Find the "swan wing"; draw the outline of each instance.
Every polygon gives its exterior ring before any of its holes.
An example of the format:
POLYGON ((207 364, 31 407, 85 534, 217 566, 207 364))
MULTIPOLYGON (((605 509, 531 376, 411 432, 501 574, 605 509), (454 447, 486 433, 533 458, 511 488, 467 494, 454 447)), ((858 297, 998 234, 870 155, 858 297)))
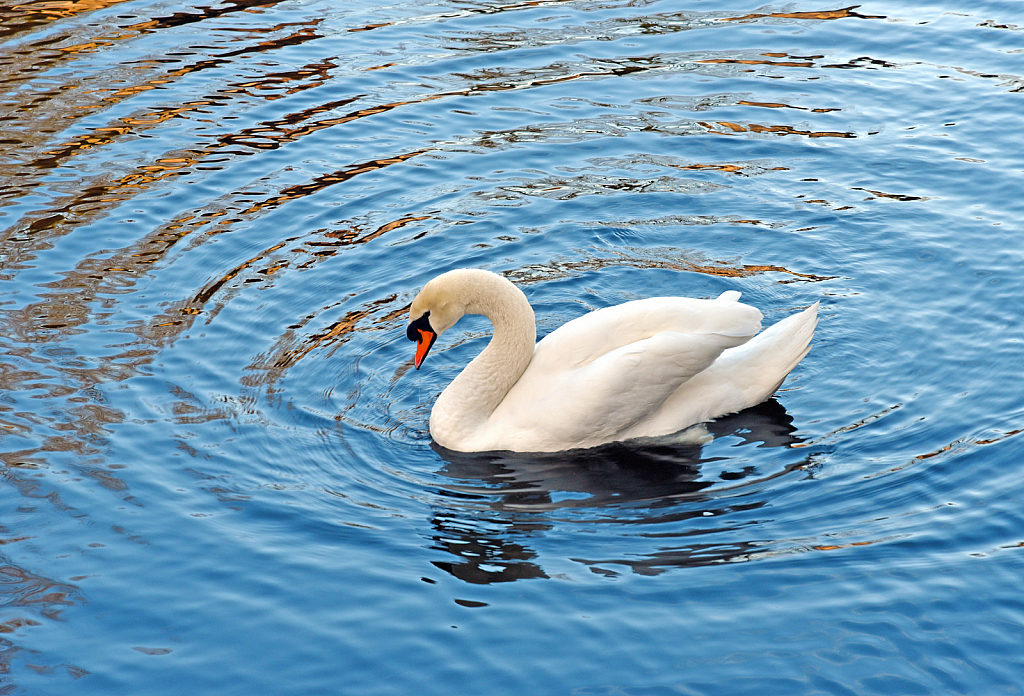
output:
POLYGON ((533 361, 541 370, 557 370, 584 366, 618 349, 652 337, 663 332, 704 335, 714 334, 730 342, 730 346, 741 345, 760 330, 761 311, 736 301, 739 293, 725 293, 721 298, 713 300, 667 297, 643 299, 594 311, 571 321, 554 331, 537 344, 533 361))
POLYGON ((510 438, 518 448, 533 450, 584 447, 613 440, 656 414, 664 403, 682 384, 710 367, 726 349, 735 344, 736 336, 707 333, 687 333, 676 331, 663 331, 612 350, 581 366, 565 367, 559 370, 539 369, 533 362, 492 415, 489 427, 507 443, 510 438))

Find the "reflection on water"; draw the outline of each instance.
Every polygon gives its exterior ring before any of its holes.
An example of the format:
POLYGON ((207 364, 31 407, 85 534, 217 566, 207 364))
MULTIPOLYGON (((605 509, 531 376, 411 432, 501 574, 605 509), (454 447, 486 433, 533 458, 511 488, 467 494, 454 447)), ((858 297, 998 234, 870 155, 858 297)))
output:
MULTIPOLYGON (((750 465, 734 471, 721 470, 715 479, 708 479, 704 471, 722 458, 704 459, 702 444, 654 444, 616 443, 592 449, 553 454, 495 453, 460 453, 433 446, 446 464, 440 473, 454 481, 439 492, 447 505, 433 516, 435 547, 459 557, 459 562, 433 562, 439 567, 465 581, 479 584, 548 577, 537 562, 537 554, 529 549, 530 538, 550 530, 558 523, 635 525, 642 528, 641 536, 662 539, 711 535, 725 530, 731 512, 756 510, 768 503, 748 487, 806 467, 811 461, 807 458, 768 474, 750 465), (678 532, 657 529, 656 525, 678 528, 690 519, 714 516, 717 526, 678 532), (573 516, 569 511, 580 509, 586 514, 573 516)), ((776 399, 706 425, 715 439, 730 439, 732 446, 754 445, 766 448, 787 448, 801 441, 789 415, 776 399)), ((667 567, 690 567, 743 559, 756 545, 751 543, 692 543, 664 548, 647 560, 575 560, 598 568, 610 564, 627 565, 640 574, 651 574, 667 567)))
MULTIPOLYGON (((701 492, 713 485, 715 494, 723 488, 712 481, 698 480, 702 464, 708 460, 702 459, 702 444, 649 444, 630 442, 611 444, 591 449, 549 454, 505 452, 487 453, 460 453, 432 445, 447 465, 440 472, 456 480, 480 481, 482 488, 459 486, 459 492, 500 497, 500 503, 490 505, 491 509, 548 513, 564 507, 602 508, 608 505, 659 508, 681 499, 692 501, 710 499, 701 492), (573 495, 570 499, 552 500, 554 492, 573 495)), ((773 399, 745 411, 718 419, 704 426, 716 439, 737 438, 736 446, 755 444, 760 447, 789 447, 801 441, 789 415, 777 400, 773 399)), ((718 478, 722 481, 742 481, 755 474, 751 469, 740 472, 723 472, 718 478)))

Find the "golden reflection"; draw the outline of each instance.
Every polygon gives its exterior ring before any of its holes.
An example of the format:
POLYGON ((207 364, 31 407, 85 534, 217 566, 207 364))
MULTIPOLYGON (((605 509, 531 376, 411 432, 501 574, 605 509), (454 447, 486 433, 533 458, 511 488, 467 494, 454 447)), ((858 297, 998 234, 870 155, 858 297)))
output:
POLYGON ((777 265, 757 264, 731 265, 726 262, 709 262, 698 257, 694 258, 679 255, 677 250, 665 250, 672 253, 673 257, 653 255, 656 250, 630 249, 626 251, 606 250, 610 256, 594 256, 577 261, 560 261, 526 267, 507 275, 519 282, 526 283, 542 281, 597 271, 607 267, 624 266, 647 270, 652 269, 671 270, 679 272, 692 272, 715 276, 740 278, 772 272, 781 273, 791 276, 793 280, 816 282, 834 279, 834 276, 824 276, 793 271, 777 265))
MULTIPOLYGON (((239 222, 237 215, 249 215, 313 193, 356 176, 402 162, 426 151, 416 151, 389 158, 359 163, 302 185, 290 187, 269 198, 232 213, 231 209, 214 209, 202 214, 190 213, 182 215, 135 244, 120 251, 104 261, 84 259, 65 281, 77 287, 75 292, 62 297, 67 302, 49 302, 30 307, 24 321, 15 322, 14 327, 30 328, 37 341, 60 335, 87 321, 94 298, 104 292, 124 292, 124 288, 133 284, 136 275, 146 272, 146 267, 157 262, 185 237, 217 221, 217 225, 206 233, 215 234, 225 231, 224 225, 239 222)), ((175 175, 207 155, 209 150, 163 158, 159 162, 104 186, 93 187, 62 208, 62 214, 41 219, 32 224, 36 230, 54 229, 79 220, 95 212, 94 203, 122 201, 111 194, 137 188, 141 189, 165 177, 175 175)), ((274 245, 235 267, 172 311, 153 317, 142 332, 157 343, 188 328, 191 322, 181 320, 199 315, 205 303, 227 283, 297 239, 291 238, 274 245)), ((311 258, 272 261, 269 266, 257 270, 258 278, 267 279, 289 265, 307 268, 318 259, 335 254, 334 247, 367 243, 413 222, 429 219, 428 215, 409 215, 375 227, 365 233, 352 229, 325 233, 323 240, 299 248, 311 258)))
MULTIPOLYGON (((259 126, 243 129, 237 133, 220 136, 217 141, 219 146, 240 145, 257 149, 275 149, 289 142, 293 142, 302 137, 352 119, 344 118, 324 119, 298 126, 313 117, 342 107, 364 96, 359 95, 322 104, 289 114, 282 118, 263 122, 259 126)), ((298 91, 297 87, 290 91, 298 91)))
POLYGON ((756 102, 745 100, 741 100, 736 103, 742 105, 766 108, 785 108, 809 111, 816 113, 825 113, 842 110, 839 108, 811 108, 792 105, 783 103, 767 102, 756 102))
POLYGON ((359 32, 368 31, 380 28, 391 26, 395 23, 393 22, 381 22, 383 23, 368 24, 360 27, 350 28, 346 31, 351 32, 359 32))
MULTIPOLYGON (((89 133, 78 136, 58 148, 45 151, 46 157, 39 158, 29 166, 36 168, 51 168, 81 151, 103 146, 128 136, 157 126, 172 119, 181 118, 186 119, 211 107, 221 105, 215 98, 191 101, 180 105, 166 107, 136 116, 122 117, 117 124, 96 128, 89 133)), ((333 67, 333 63, 306 66, 302 69, 285 73, 271 73, 256 81, 262 91, 268 92, 275 89, 282 89, 286 95, 321 85, 326 81, 328 68, 333 67), (301 80, 307 80, 297 84, 301 80)), ((119 89, 101 100, 107 104, 87 108, 98 108, 115 103, 168 82, 165 78, 151 80, 147 83, 119 89)), ((251 90, 230 86, 218 92, 222 94, 243 94, 247 96, 254 96, 251 90)), ((194 70, 190 68, 184 68, 168 75, 168 77, 178 78, 194 70)), ((277 97, 266 93, 263 98, 269 99, 277 97)), ((267 128, 273 128, 275 124, 267 124, 267 128)))
POLYGON ((840 435, 860 428, 890 415, 899 409, 903 407, 903 403, 898 403, 882 409, 852 423, 840 427, 813 440, 807 441, 793 445, 795 447, 811 447, 826 442, 833 441, 840 435))
MULTIPOLYGON (((253 387, 263 384, 272 384, 282 378, 287 370, 315 350, 329 348, 333 351, 349 340, 356 330, 386 330, 394 320, 404 315, 409 305, 388 312, 385 316, 374 321, 374 325, 360 328, 360 324, 381 310, 393 304, 398 297, 393 294, 383 298, 364 303, 361 308, 347 311, 343 317, 324 328, 304 338, 296 335, 296 331, 317 315, 309 315, 283 333, 279 338, 275 347, 267 353, 259 355, 247 369, 248 374, 242 381, 245 386, 253 387), (388 327, 378 327, 385 322, 388 327)), ((331 305, 324 310, 334 309, 331 305)))
MULTIPOLYGON (((948 444, 926 453, 918 455, 906 463, 886 469, 868 476, 865 478, 874 478, 902 471, 919 463, 948 453, 953 454, 961 454, 978 445, 984 446, 998 443, 1024 432, 1023 428, 1000 433, 995 437, 985 439, 966 437, 960 438, 948 444)), ((806 443, 810 445, 815 443, 806 443)))
MULTIPOLYGON (((338 247, 364 244, 415 222, 431 219, 426 215, 410 215, 388 222, 362 234, 356 226, 326 232, 320 231, 310 235, 322 234, 323 239, 308 239, 289 249, 290 253, 308 255, 308 261, 301 258, 274 259, 273 255, 297 241, 299 237, 292 237, 271 246, 236 266, 203 288, 190 299, 182 302, 150 320, 147 331, 151 338, 166 337, 169 328, 175 336, 191 326, 191 319, 203 313, 203 308, 218 292, 248 271, 253 271, 256 275, 245 280, 246 283, 271 279, 277 272, 290 267, 305 269, 335 254, 338 247)), ((343 339, 347 333, 355 328, 356 322, 368 316, 368 312, 350 312, 348 317, 309 339, 309 345, 297 352, 292 347, 277 349, 273 362, 288 365, 321 344, 329 344, 343 339), (287 359, 280 356, 293 351, 298 357, 287 359)), ((284 340, 290 347, 291 335, 289 331, 284 340)), ((309 318, 291 328, 299 328, 309 318)))
POLYGON ((0 566, 0 596, 4 597, 3 606, 28 607, 35 605, 41 605, 49 610, 48 618, 56 618, 61 607, 80 603, 82 599, 76 587, 49 579, 29 572, 15 565, 5 564, 0 566))
POLYGON ((695 61, 699 63, 716 64, 735 64, 758 65, 765 65, 791 67, 814 67, 814 62, 810 61, 779 61, 748 59, 720 58, 722 59, 707 59, 695 61))
MULTIPOLYGON (((897 67, 895 63, 866 56, 862 56, 841 64, 819 64, 815 62, 824 57, 823 53, 806 56, 794 56, 784 53, 761 53, 768 58, 788 58, 792 60, 772 60, 745 58, 724 58, 704 59, 695 62, 711 64, 763 65, 768 66, 840 69, 848 69, 863 68, 872 69, 876 67, 893 68, 897 67)), ((783 104, 748 102, 738 102, 756 106, 773 107, 790 106, 783 104)), ((840 109, 810 109, 810 111, 821 113, 840 109)))
POLYGON ((313 350, 319 347, 341 342, 347 339, 347 335, 355 330, 359 322, 370 315, 368 308, 363 310, 350 311, 341 319, 333 323, 322 331, 312 335, 306 340, 304 345, 296 349, 279 353, 273 363, 275 367, 284 368, 289 367, 313 350))
MULTIPOLYGON (((745 169, 741 165, 725 164, 692 164, 680 167, 681 169, 702 171, 707 170, 720 171, 739 174, 745 169)), ((783 168, 774 168, 777 169, 785 169, 783 168)))
POLYGON ((347 32, 363 32, 386 27, 422 21, 435 21, 439 19, 447 19, 478 14, 488 15, 539 7, 557 5, 563 3, 575 2, 578 0, 522 0, 518 2, 497 6, 488 6, 476 8, 468 8, 456 11, 391 22, 372 23, 357 27, 349 28, 347 32))
MULTIPOLYGON (((355 96, 315 107, 221 137, 209 146, 184 153, 174 153, 110 183, 88 188, 65 206, 62 211, 76 210, 95 216, 103 210, 96 203, 117 203, 124 199, 117 195, 131 193, 131 189, 144 189, 163 178, 180 175, 231 144, 256 149, 272 149, 323 129, 386 112, 401 107, 444 98, 490 91, 501 91, 589 77, 623 75, 659 67, 660 61, 634 59, 629 61, 614 61, 598 70, 585 70, 555 75, 554 71, 564 71, 564 66, 550 66, 519 77, 499 71, 486 83, 363 108, 340 116, 310 121, 312 117, 344 105, 361 97, 355 96)), ((123 118, 119 124, 108 125, 76 138, 59 148, 49 150, 31 166, 48 170, 81 151, 97 148, 175 118, 188 118, 217 103, 213 98, 194 101, 135 116, 123 118)), ((265 75, 261 79, 241 82, 225 91, 248 94, 258 85, 260 90, 287 84, 289 93, 322 84, 333 62, 308 66, 298 71, 265 75)), ((368 162, 365 169, 355 166, 284 191, 277 197, 257 204, 243 212, 251 213, 312 192, 381 166, 386 160, 368 162)), ((856 137, 852 133, 800 130, 790 126, 718 122, 715 126, 703 121, 702 126, 710 132, 720 134, 759 133, 791 134, 814 138, 827 137, 856 137)), ((169 73, 163 78, 178 78, 211 62, 202 61, 169 73)), ((298 33, 280 40, 287 44, 313 35, 311 26, 303 26, 298 33)), ((149 84, 129 87, 105 98, 116 101, 131 95, 134 91, 149 84)), ((399 156, 409 158, 426 150, 399 156)), ((69 218, 65 224, 78 222, 69 218)))
MULTIPOLYGON (((227 146, 240 144, 241 140, 253 137, 254 131, 250 129, 236 136, 227 136, 205 149, 182 152, 161 158, 154 164, 141 166, 137 171, 101 186, 90 187, 62 207, 62 213, 89 208, 91 213, 98 212, 91 207, 98 202, 121 202, 114 194, 131 189, 144 189, 156 182, 169 176, 177 176, 207 159, 218 150, 227 146)), ((311 193, 364 172, 371 171, 425 152, 422 150, 383 160, 375 160, 350 167, 340 172, 322 177, 309 184, 288 189, 275 199, 251 207, 244 212, 251 213, 265 207, 272 207, 288 199, 311 193)), ((309 109, 271 123, 266 128, 279 130, 275 136, 266 131, 261 136, 273 142, 286 142, 342 121, 331 119, 292 129, 280 128, 285 122, 297 122, 344 104, 352 100, 341 100, 309 109)), ((62 150, 49 152, 49 158, 35 162, 36 166, 53 167, 61 159, 72 155, 75 151, 105 144, 113 139, 90 135, 62 150)), ((162 121, 188 110, 196 110, 201 105, 193 104, 166 110, 162 121)), ((109 131, 118 136, 127 132, 121 128, 114 128, 109 131)), ((183 220, 179 219, 170 229, 179 228, 183 220)), ((173 245, 179 235, 163 246, 173 245)), ((224 211, 207 215, 225 215, 224 211)))
MULTIPOLYGON (((302 344, 297 347, 294 331, 305 325, 314 315, 310 315, 291 327, 278 341, 278 346, 258 362, 250 366, 250 370, 260 370, 270 373, 264 381, 273 382, 281 376, 284 370, 317 348, 343 343, 351 332, 357 330, 359 323, 368 317, 380 307, 390 305, 397 297, 392 295, 379 300, 372 301, 361 309, 348 311, 345 316, 324 329, 302 340, 302 344)), ((323 250, 324 246, 347 246, 366 243, 414 222, 430 219, 432 216, 406 216, 380 226, 362 235, 355 227, 328 232, 323 235, 328 241, 308 240, 302 244, 311 248, 306 250, 312 258, 296 267, 307 268, 314 263, 336 253, 333 249, 323 250)), ((181 313, 194 315, 201 312, 200 306, 211 299, 214 293, 257 261, 263 259, 285 245, 276 245, 236 268, 207 287, 193 299, 194 306, 180 308, 181 313)), ((404 312, 407 306, 393 311, 376 320, 374 324, 389 323, 404 312)), ((281 260, 261 272, 268 275, 290 265, 289 260, 281 260)), ((250 386, 256 382, 251 379, 246 381, 250 386)))
POLYGON ((46 0, 42 2, 33 2, 12 6, 12 10, 29 13, 35 12, 55 18, 68 18, 83 12, 90 12, 107 8, 125 0, 46 0))
POLYGON ((234 278, 238 276, 238 274, 266 256, 278 250, 286 245, 287 241, 272 246, 251 259, 240 264, 205 288, 195 296, 194 301, 200 305, 205 304, 221 287, 234 278))
MULTIPOLYGON (((792 278, 780 282, 818 282, 835 278, 790 270, 780 266, 764 264, 729 265, 723 262, 709 262, 686 258, 664 259, 654 258, 639 250, 634 250, 634 256, 624 252, 613 252, 611 256, 597 257, 571 262, 556 262, 543 266, 530 266, 508 274, 518 282, 526 283, 589 272, 612 266, 630 266, 643 269, 667 269, 682 272, 693 272, 723 277, 746 277, 767 273, 783 273, 792 278)), ((351 310, 340 320, 300 341, 293 333, 313 317, 308 317, 292 327, 278 342, 278 346, 249 368, 267 373, 259 382, 273 382, 281 377, 284 370, 315 349, 342 343, 381 307, 389 305, 397 298, 393 296, 369 303, 359 310, 351 310)), ((426 220, 431 216, 408 216, 381 226, 367 234, 359 235, 351 228, 324 234, 327 239, 338 239, 337 245, 364 243, 415 221, 426 220)), ((259 260, 282 248, 283 244, 271 248, 237 267, 210 285, 193 299, 199 305, 209 301, 215 292, 259 260)), ((393 309, 375 320, 363 330, 376 330, 380 324, 389 325, 404 316, 408 305, 393 309)), ((279 261, 274 270, 288 265, 288 261, 279 261)), ((303 243, 317 249, 321 244, 308 241, 303 243)), ((198 310, 193 304, 192 311, 198 310)))
MULTIPOLYGON (((136 76, 144 78, 146 71, 156 69, 163 70, 165 61, 142 61, 124 74, 134 83, 120 88, 85 89, 77 80, 61 85, 50 94, 42 94, 39 98, 49 102, 49 113, 43 113, 38 102, 23 118, 31 118, 37 123, 41 114, 56 124, 67 118, 78 118, 130 98, 174 82, 189 74, 218 66, 239 54, 270 51, 321 38, 316 29, 322 20, 317 19, 295 25, 282 24, 272 27, 247 30, 246 40, 260 38, 267 33, 298 25, 297 30, 287 36, 258 41, 252 46, 217 55, 136 83, 136 76), (104 95, 83 104, 81 98, 104 95)), ((56 148, 51 148, 30 164, 30 168, 52 168, 64 159, 80 151, 94 148, 159 125, 173 118, 186 118, 211 106, 220 106, 215 98, 206 98, 119 119, 117 123, 94 129, 90 133, 76 137, 56 148)), ((269 100, 279 98, 277 91, 287 94, 323 85, 336 64, 327 60, 292 71, 269 73, 223 88, 217 95, 257 97, 269 100), (258 93, 252 93, 254 85, 258 86, 258 93)), ((89 52, 100 46, 147 33, 141 25, 135 25, 130 32, 86 41, 57 49, 57 53, 73 58, 76 53, 89 52)), ((36 53, 29 64, 8 66, 9 73, 15 76, 9 80, 15 83, 27 82, 50 60, 36 53)), ((54 131, 64 130, 61 124, 54 131)))
POLYGON ((870 193, 874 196, 907 202, 913 201, 932 200, 928 197, 915 196, 899 194, 891 194, 859 187, 852 187, 852 190, 858 190, 870 193))
POLYGON ((361 174, 378 170, 394 164, 400 163, 429 151, 431 149, 423 149, 401 154, 388 158, 373 160, 349 166, 331 173, 318 176, 308 183, 296 185, 283 190, 278 194, 258 203, 254 204, 241 213, 247 215, 263 210, 276 207, 288 201, 314 194, 330 186, 341 183, 361 174))
POLYGON ((810 547, 813 550, 824 551, 839 550, 854 547, 867 546, 884 541, 889 539, 877 539, 877 540, 858 542, 851 542, 846 544, 834 545, 818 545, 810 547))
POLYGON ((932 458, 948 452, 962 452, 976 445, 988 445, 998 443, 1023 432, 1024 428, 1020 428, 1002 433, 995 437, 983 439, 967 438, 961 438, 936 450, 916 456, 914 460, 923 460, 932 458))
POLYGON ((830 20, 850 18, 867 19, 885 19, 885 16, 875 15, 864 15, 854 12, 861 5, 855 5, 843 9, 824 11, 790 12, 758 13, 753 13, 736 17, 721 18, 720 21, 746 21, 770 18, 778 18, 808 20, 830 20))
POLYGON ((119 4, 125 0, 44 0, 39 2, 27 2, 0 7, 0 37, 6 38, 13 35, 22 34, 44 25, 71 18, 81 14, 104 9, 119 4))
POLYGON ((785 135, 799 135, 811 138, 821 138, 825 137, 836 138, 857 138, 856 134, 851 132, 831 131, 813 131, 796 129, 791 126, 779 125, 767 126, 753 123, 745 125, 724 121, 711 123, 702 121, 698 123, 712 133, 724 135, 729 135, 752 132, 785 135))

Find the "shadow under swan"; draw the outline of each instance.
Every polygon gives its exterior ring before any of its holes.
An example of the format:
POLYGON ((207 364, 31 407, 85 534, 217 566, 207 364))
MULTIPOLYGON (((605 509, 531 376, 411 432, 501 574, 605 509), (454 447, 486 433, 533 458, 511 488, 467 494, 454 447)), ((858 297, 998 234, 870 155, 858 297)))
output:
MULTIPOLYGON (((432 547, 458 557, 455 561, 433 562, 437 567, 469 583, 479 584, 548 577, 530 543, 561 522, 628 525, 685 524, 690 519, 760 508, 768 502, 764 497, 739 495, 743 489, 808 465, 806 457, 768 473, 725 456, 704 457, 704 449, 711 440, 726 440, 733 446, 754 445, 760 448, 790 448, 802 442, 785 408, 774 398, 756 406, 703 425, 705 436, 700 443, 670 438, 610 444, 590 449, 555 453, 522 453, 512 452, 462 453, 431 445, 444 462, 438 474, 451 480, 437 491, 444 504, 438 505, 432 518, 432 547)), ((624 560, 592 561, 572 558, 606 574, 596 564, 626 564, 639 574, 654 574, 661 566, 698 566, 730 560, 751 552, 750 544, 713 542, 657 551, 646 558, 624 560)), ((691 533, 706 536, 709 530, 705 528, 691 533)), ((688 536, 685 530, 668 536, 688 536)))

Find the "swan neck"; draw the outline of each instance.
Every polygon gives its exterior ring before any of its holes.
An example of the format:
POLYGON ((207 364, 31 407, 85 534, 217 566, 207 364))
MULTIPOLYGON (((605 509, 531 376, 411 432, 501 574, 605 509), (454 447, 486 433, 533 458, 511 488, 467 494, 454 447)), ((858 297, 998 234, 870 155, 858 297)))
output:
POLYGON ((536 329, 534 313, 522 291, 506 279, 488 273, 489 277, 474 278, 473 288, 465 288, 463 296, 468 297, 464 314, 478 314, 487 317, 493 325, 493 336, 485 349, 462 371, 437 400, 431 415, 431 431, 436 441, 444 446, 468 436, 480 429, 528 367, 532 358, 536 341, 536 329))

